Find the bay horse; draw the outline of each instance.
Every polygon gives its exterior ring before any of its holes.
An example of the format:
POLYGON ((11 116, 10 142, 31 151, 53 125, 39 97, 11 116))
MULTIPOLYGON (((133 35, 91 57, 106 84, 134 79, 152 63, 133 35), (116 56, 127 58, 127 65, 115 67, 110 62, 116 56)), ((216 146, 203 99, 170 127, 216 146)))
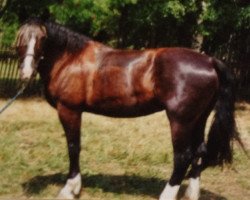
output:
POLYGON ((175 200, 182 180, 187 176, 189 177, 189 184, 185 193, 185 199, 198 200, 200 191, 200 176, 202 171, 209 166, 223 165, 232 161, 232 141, 236 134, 236 128, 234 116, 234 105, 235 101, 233 89, 233 77, 225 65, 217 59, 185 48, 163 48, 140 50, 125 50, 115 49, 93 40, 54 22, 32 19, 25 22, 18 31, 16 45, 20 61, 19 67, 21 80, 29 80, 38 72, 43 82, 45 91, 44 93, 47 100, 57 111, 66 135, 70 165, 68 177, 65 185, 59 193, 59 198, 72 199, 81 192, 81 178, 79 162, 80 146, 80 137, 81 115, 83 111, 113 117, 134 117, 143 116, 165 110, 170 123, 174 156, 173 173, 158 199, 163 200, 175 200), (213 108, 216 112, 207 139, 204 132, 207 119, 213 108))

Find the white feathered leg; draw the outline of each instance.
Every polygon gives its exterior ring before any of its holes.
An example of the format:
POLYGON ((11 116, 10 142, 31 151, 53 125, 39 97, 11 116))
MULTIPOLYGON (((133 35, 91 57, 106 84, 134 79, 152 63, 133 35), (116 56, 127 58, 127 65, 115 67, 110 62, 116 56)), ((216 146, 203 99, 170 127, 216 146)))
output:
POLYGON ((189 180, 189 184, 187 189, 186 190, 185 195, 185 199, 190 200, 198 200, 200 195, 200 178, 198 177, 196 178, 190 178, 189 180))
POLYGON ((179 190, 180 186, 181 185, 172 186, 168 184, 167 184, 164 189, 160 196, 159 200, 176 200, 177 194, 179 190))
POLYGON ((74 199, 75 197, 76 196, 80 194, 81 186, 81 174, 79 174, 81 173, 77 174, 74 178, 70 179, 67 180, 66 185, 62 188, 60 192, 59 191, 58 199, 74 199))

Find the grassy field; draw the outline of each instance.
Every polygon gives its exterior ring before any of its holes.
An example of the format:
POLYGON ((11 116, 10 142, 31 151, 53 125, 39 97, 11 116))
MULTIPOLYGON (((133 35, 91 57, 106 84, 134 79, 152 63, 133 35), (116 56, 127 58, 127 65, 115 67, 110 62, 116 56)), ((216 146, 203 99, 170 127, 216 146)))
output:
MULTIPOLYGON (((83 190, 80 198, 86 200, 113 200, 118 199, 135 200, 150 200, 157 199, 170 175, 172 168, 172 149, 170 140, 169 125, 164 112, 160 112, 146 117, 131 119, 115 119, 84 113, 82 121, 82 142, 81 163, 83 182, 83 190)), ((0 198, 26 198, 37 199, 55 197, 65 181, 68 167, 68 160, 65 137, 55 111, 44 101, 39 99, 31 100, 17 100, 10 108, 0 115, 0 198)), ((250 161, 235 144, 235 161, 233 165, 223 169, 219 168, 207 169, 202 175, 201 200, 250 200, 250 161)), ((240 103, 237 107, 237 120, 239 129, 242 134, 242 138, 248 150, 250 146, 250 105, 240 103)), ((188 181, 184 181, 181 192, 186 188, 188 181)), ((0 100, 0 108, 6 101, 0 100)))

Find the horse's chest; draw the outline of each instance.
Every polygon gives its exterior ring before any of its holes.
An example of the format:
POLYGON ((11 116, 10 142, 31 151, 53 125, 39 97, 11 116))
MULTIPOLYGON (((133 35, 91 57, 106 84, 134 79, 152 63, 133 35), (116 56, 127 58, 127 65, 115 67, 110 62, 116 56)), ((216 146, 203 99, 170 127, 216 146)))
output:
POLYGON ((75 66, 73 70, 71 69, 70 71, 66 70, 62 71, 59 76, 55 77, 53 77, 52 81, 48 83, 47 88, 47 93, 49 97, 55 101, 60 101, 73 106, 79 106, 83 104, 86 98, 86 81, 84 77, 83 76, 82 71, 80 67, 75 66))

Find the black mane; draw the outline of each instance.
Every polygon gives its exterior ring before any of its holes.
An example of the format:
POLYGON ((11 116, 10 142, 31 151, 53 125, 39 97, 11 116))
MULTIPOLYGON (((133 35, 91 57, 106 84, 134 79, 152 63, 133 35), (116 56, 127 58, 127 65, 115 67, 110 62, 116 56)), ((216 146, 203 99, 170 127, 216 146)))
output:
POLYGON ((90 38, 78 33, 71 30, 62 25, 58 24, 54 22, 45 22, 44 25, 46 27, 47 35, 47 44, 51 44, 56 45, 57 48, 66 50, 70 52, 74 52, 78 51, 82 49, 86 43, 86 42, 90 41, 90 38))

